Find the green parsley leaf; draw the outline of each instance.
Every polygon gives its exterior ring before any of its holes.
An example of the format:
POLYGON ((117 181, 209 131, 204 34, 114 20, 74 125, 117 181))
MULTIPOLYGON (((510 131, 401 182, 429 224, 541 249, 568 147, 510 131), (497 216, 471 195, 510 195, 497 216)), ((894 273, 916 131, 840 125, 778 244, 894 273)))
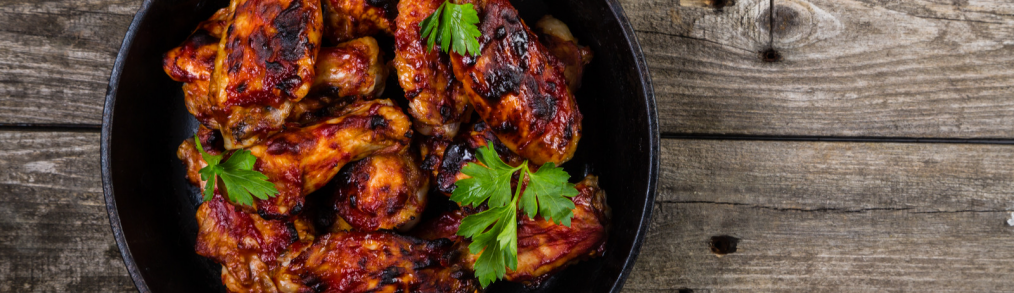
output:
POLYGON ((429 52, 435 44, 439 44, 442 50, 447 54, 451 50, 463 55, 477 56, 480 52, 477 38, 482 35, 477 26, 479 22, 478 14, 472 4, 455 4, 445 0, 433 13, 422 21, 419 25, 421 29, 421 37, 426 39, 426 48, 429 52))
POLYGON ((223 193, 227 195, 232 202, 243 205, 253 205, 253 197, 264 200, 279 193, 272 182, 267 181, 268 177, 260 172, 252 170, 257 158, 247 150, 239 150, 235 152, 222 164, 223 155, 210 155, 204 151, 199 139, 196 134, 194 137, 197 148, 208 165, 200 170, 201 179, 207 182, 203 191, 204 201, 212 200, 216 183, 220 178, 224 186, 223 193))
POLYGON ((471 238, 472 242, 469 246, 470 253, 480 254, 474 266, 475 273, 484 288, 494 281, 501 279, 506 273, 507 267, 514 271, 517 267, 517 213, 520 208, 528 218, 533 218, 537 215, 544 218, 569 227, 575 205, 569 198, 579 194, 573 184, 569 183, 569 174, 552 163, 545 163, 536 172, 531 172, 526 161, 517 167, 512 167, 501 160, 493 146, 493 142, 487 142, 487 146, 477 149, 476 156, 480 164, 470 162, 460 171, 471 178, 459 180, 450 199, 464 206, 477 206, 485 202, 490 209, 464 218, 459 226, 457 235, 471 238), (518 173, 519 188, 512 188, 511 181, 518 173))

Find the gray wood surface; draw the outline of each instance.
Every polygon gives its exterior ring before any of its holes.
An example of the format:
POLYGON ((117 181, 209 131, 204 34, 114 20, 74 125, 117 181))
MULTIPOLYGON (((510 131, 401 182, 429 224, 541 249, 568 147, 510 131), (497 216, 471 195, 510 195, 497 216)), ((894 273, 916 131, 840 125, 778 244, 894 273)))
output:
MULTIPOLYGON (((920 0, 893 1, 840 0, 620 0, 646 53, 656 91, 663 133, 749 136, 736 139, 663 139, 659 193, 647 239, 624 292, 835 291, 1010 291, 1014 284, 1014 229, 1004 223, 1014 208, 1014 145, 893 143, 873 142, 755 141, 750 136, 993 138, 1014 138, 1014 99, 1014 1, 920 0), (736 251, 719 257, 712 252, 712 236, 738 237, 736 251), (766 63, 763 52, 771 50, 781 59, 766 63)), ((98 132, 54 132, 44 129, 2 127, 9 123, 99 124, 108 76, 122 37, 141 0, 0 0, 0 292, 113 292, 134 290, 112 238, 100 191, 98 132)))
POLYGON ((105 209, 100 176, 98 133, 0 131, 0 224, 0 292, 122 292, 134 290, 112 235, 105 209))
POLYGON ((726 134, 827 136, 990 137, 1014 137, 1013 99, 1014 73, 1014 1, 947 1, 775 0, 775 34, 769 34, 768 0, 740 0, 720 10, 679 5, 674 0, 625 0, 621 2, 638 35, 650 67, 656 91, 663 132, 726 134), (781 62, 763 62, 758 53, 771 47, 780 53, 781 62))

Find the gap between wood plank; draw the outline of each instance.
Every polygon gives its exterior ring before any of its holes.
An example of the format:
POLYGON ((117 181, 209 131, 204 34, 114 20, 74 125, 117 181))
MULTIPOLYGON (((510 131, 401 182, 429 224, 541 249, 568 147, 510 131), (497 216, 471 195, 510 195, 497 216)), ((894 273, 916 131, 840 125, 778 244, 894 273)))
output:
POLYGON ((101 124, 70 124, 48 123, 0 123, 0 131, 21 131, 44 132, 101 132, 101 124))
POLYGON ((682 133, 661 133, 660 138, 665 139, 698 140, 732 140, 755 141, 805 141, 828 142, 865 142, 888 143, 920 143, 943 144, 983 144, 1014 145, 1014 139, 1008 138, 979 138, 973 139, 951 138, 932 138, 910 137, 885 137, 847 136, 796 136, 774 135, 734 135, 712 134, 682 133))

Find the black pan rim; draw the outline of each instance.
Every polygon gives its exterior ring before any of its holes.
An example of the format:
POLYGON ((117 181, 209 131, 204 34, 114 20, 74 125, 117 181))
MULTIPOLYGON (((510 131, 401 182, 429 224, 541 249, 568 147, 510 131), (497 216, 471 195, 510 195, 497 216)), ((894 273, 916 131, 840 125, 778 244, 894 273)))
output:
MULTIPOLYGON (((106 207, 114 237, 129 275, 139 292, 151 292, 133 258, 123 232, 115 200, 110 163, 111 157, 111 144, 112 124, 114 120, 113 110, 122 71, 138 29, 150 9, 153 0, 144 0, 134 17, 121 44, 111 73, 104 104, 100 142, 100 155, 103 190, 106 207)), ((620 292, 639 254, 650 223, 657 190, 660 140, 654 91, 649 71, 639 42, 620 4, 615 0, 605 0, 614 18, 621 26, 624 38, 634 56, 635 64, 643 92, 643 98, 646 105, 650 137, 648 138, 649 148, 649 162, 647 194, 645 204, 642 208, 643 214, 638 225, 633 245, 626 257, 620 274, 610 289, 613 293, 620 292)))

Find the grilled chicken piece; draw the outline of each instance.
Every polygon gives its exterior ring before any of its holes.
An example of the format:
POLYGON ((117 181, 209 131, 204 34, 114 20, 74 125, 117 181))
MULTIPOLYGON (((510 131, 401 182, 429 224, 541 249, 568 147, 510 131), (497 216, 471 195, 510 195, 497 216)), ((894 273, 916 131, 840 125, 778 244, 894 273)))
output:
POLYGON ((421 214, 426 206, 429 181, 426 174, 420 169, 414 152, 410 151, 400 154, 371 156, 348 165, 336 175, 337 186, 332 198, 330 206, 334 211, 335 216, 339 217, 353 228, 363 231, 375 231, 379 229, 404 231, 412 228, 419 221, 421 214))
POLYGON ((580 45, 566 24, 550 15, 547 14, 536 23, 536 28, 535 32, 539 35, 539 39, 555 57, 565 65, 564 74, 567 80, 568 86, 571 92, 575 92, 580 88, 584 67, 591 62, 593 55, 592 51, 588 47, 580 45))
POLYGON ((359 100, 367 100, 377 98, 383 93, 388 73, 388 68, 382 59, 380 49, 375 39, 371 37, 363 37, 339 44, 334 47, 322 48, 318 54, 316 68, 316 76, 309 94, 302 100, 295 104, 288 120, 304 124, 312 123, 322 118, 340 116, 343 110, 350 104, 359 100))
MULTIPOLYGON (((310 92, 303 100, 293 104, 291 112, 287 120, 305 125, 315 122, 322 118, 340 116, 343 109, 353 102, 363 99, 371 99, 379 97, 384 90, 389 70, 382 59, 379 47, 373 37, 364 37, 340 44, 336 47, 322 48, 319 53, 315 68, 316 76, 310 92)), ((221 33, 225 26, 221 17, 227 13, 227 8, 218 12, 215 17, 203 23, 201 27, 180 46, 166 53, 164 60, 164 70, 174 80, 184 82, 185 101, 189 112, 195 116, 202 124, 212 129, 219 129, 218 123, 214 118, 214 107, 208 98, 208 86, 220 35, 215 35, 215 32, 221 33)))
POLYGON ((381 32, 391 36, 394 26, 394 19, 397 14, 396 8, 397 0, 321 0, 324 7, 324 38, 332 43, 338 43, 365 36, 375 35, 381 32))
POLYGON ((194 115, 200 123, 214 129, 218 129, 219 125, 215 119, 213 106, 208 98, 208 89, 212 71, 217 54, 219 41, 228 23, 229 10, 224 8, 219 10, 209 19, 199 24, 197 29, 179 46, 166 53, 163 59, 163 69, 174 81, 184 82, 183 89, 185 96, 185 103, 188 111, 194 115))
POLYGON ((581 135, 581 115, 575 100, 567 86, 563 64, 552 57, 547 48, 538 41, 536 36, 520 18, 508 0, 488 0, 480 13, 479 28, 483 35, 479 39, 481 54, 477 57, 465 56, 452 52, 451 57, 455 75, 464 85, 465 91, 475 110, 509 149, 539 165, 550 161, 558 165, 572 158, 581 135))
POLYGON ((406 93, 406 98, 409 102, 409 112, 414 119, 415 130, 424 135, 451 138, 455 136, 462 121, 468 117, 468 100, 460 83, 455 80, 446 54, 442 54, 438 48, 428 51, 420 35, 419 23, 431 14, 442 4, 444 0, 403 0, 398 3, 397 27, 395 31, 395 57, 394 61, 399 83, 406 93))
POLYGON ((587 259, 601 256, 604 251, 611 214, 611 210, 607 204, 605 192, 598 187, 598 176, 590 175, 575 186, 580 193, 572 198, 576 207, 573 211, 574 216, 569 227, 557 224, 538 217, 534 220, 524 217, 518 228, 518 263, 517 270, 509 270, 505 276, 506 280, 528 284, 537 285, 556 272, 571 264, 587 259))
POLYGON ((281 292, 415 292, 434 287, 431 283, 462 282, 452 277, 454 273, 440 274, 436 271, 419 272, 428 268, 438 269, 451 246, 450 241, 426 241, 384 232, 335 232, 319 237, 316 242, 299 256, 292 260, 287 268, 279 272, 275 278, 281 292), (450 276, 448 280, 439 279, 450 276))
POLYGON ((468 178, 468 176, 460 172, 463 167, 469 163, 479 161, 474 152, 477 148, 484 147, 491 141, 494 143, 494 148, 498 153, 503 161, 509 165, 514 166, 520 165, 525 159, 513 152, 497 138, 491 129, 485 123, 480 121, 473 124, 469 132, 460 134, 451 144, 447 146, 441 159, 439 167, 436 171, 435 186, 438 191, 446 195, 450 195, 455 188, 455 183, 459 180, 468 178))
MULTIPOLYGON (((580 193, 571 199, 576 205, 570 227, 553 223, 537 216, 534 220, 521 215, 518 222, 518 263, 517 270, 509 270, 505 276, 506 280, 537 286, 548 277, 569 265, 583 260, 600 256, 604 252, 611 212, 606 202, 606 194, 598 187, 598 177, 591 174, 575 186, 580 193)), ((462 219, 482 210, 463 207, 458 210, 450 211, 421 224, 413 231, 413 235, 427 240, 446 239, 454 241, 460 246, 467 246, 471 240, 455 235, 462 219)), ((462 255, 458 257, 463 268, 470 268, 478 256, 469 253, 465 250, 461 250, 462 255)))
POLYGON ((222 265, 222 281, 231 292, 277 292, 272 276, 283 263, 299 254, 302 248, 309 246, 313 240, 312 227, 304 220, 297 218, 290 220, 266 220, 256 215, 242 212, 222 198, 221 193, 216 193, 212 200, 202 203, 197 212, 197 218, 199 229, 195 249, 198 254, 209 258, 222 265))
MULTIPOLYGON (((264 218, 279 218, 301 212, 306 195, 322 187, 347 163, 375 154, 388 154, 402 152, 409 144, 412 133, 408 117, 398 107, 388 100, 360 101, 349 106, 348 114, 330 119, 301 128, 293 128, 274 135, 265 141, 249 148, 251 154, 259 158, 253 169, 266 175, 279 191, 277 195, 266 200, 254 199, 254 207, 241 206, 249 211, 255 211, 264 218)), ((205 164, 192 140, 188 139, 178 148, 177 156, 186 163, 191 182, 200 182, 198 171, 205 164)))
POLYGON ((420 153, 423 160, 420 167, 425 172, 429 173, 434 184, 435 184, 439 170, 446 148, 452 142, 447 138, 442 138, 425 136, 420 139, 419 143, 420 153))
POLYGON ((298 102, 308 93, 314 78, 314 66, 321 40, 322 17, 318 0, 232 0, 229 7, 232 15, 231 24, 221 40, 210 82, 209 97, 215 111, 215 116, 223 135, 225 149, 236 149, 252 146, 268 136, 281 130, 291 110, 291 102, 298 102))

